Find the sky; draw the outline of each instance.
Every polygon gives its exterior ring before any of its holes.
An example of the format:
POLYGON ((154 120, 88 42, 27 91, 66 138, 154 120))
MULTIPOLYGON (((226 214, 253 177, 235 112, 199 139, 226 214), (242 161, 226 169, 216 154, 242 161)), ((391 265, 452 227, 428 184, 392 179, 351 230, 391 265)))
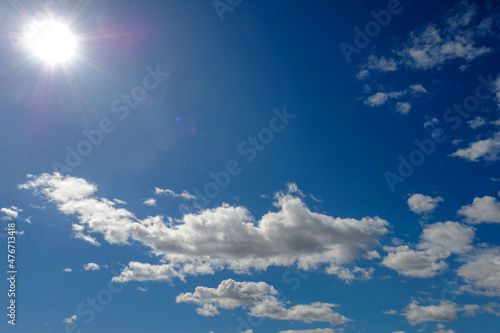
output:
POLYGON ((0 6, 0 100, 0 259, 1 332, 44 333, 80 332, 307 333, 373 332, 390 333, 497 333, 500 326, 500 44, 500 3, 495 1, 334 1, 194 0, 184 1, 4 0, 0 6), (56 38, 40 40, 48 25, 54 28, 56 38))

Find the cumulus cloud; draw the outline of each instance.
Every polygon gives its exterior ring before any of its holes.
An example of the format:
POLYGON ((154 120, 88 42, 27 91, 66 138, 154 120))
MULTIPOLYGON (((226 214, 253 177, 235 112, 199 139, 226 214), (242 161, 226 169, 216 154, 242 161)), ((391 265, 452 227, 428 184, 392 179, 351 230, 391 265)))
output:
POLYGON ((412 249, 407 245, 401 245, 403 246, 391 247, 385 246, 384 249, 388 254, 383 260, 381 264, 395 270, 400 274, 404 276, 421 278, 432 277, 445 270, 449 266, 441 259, 445 259, 447 255, 430 251, 417 251, 412 249))
POLYGON ((156 187, 155 188, 155 194, 158 195, 165 195, 171 197, 175 197, 182 198, 188 200, 192 200, 196 199, 196 197, 188 192, 187 191, 183 191, 179 194, 172 190, 168 189, 163 189, 156 187))
POLYGON ((411 109, 411 104, 407 102, 398 102, 396 105, 396 111, 402 114, 408 114, 411 109))
POLYGON ((114 202, 96 196, 97 187, 83 179, 53 173, 33 177, 19 188, 30 189, 54 202, 62 213, 77 216, 79 232, 101 233, 106 241, 113 244, 127 244, 132 240, 140 243, 151 249, 152 253, 160 257, 164 264, 157 266, 132 262, 116 280, 125 281, 137 278, 156 280, 164 280, 173 276, 181 277, 185 274, 212 274, 214 270, 227 268, 236 272, 245 272, 250 269, 263 270, 270 266, 296 266, 302 269, 311 269, 324 265, 333 272, 336 267, 344 267, 380 245, 379 239, 388 233, 389 222, 377 217, 366 217, 359 219, 333 217, 311 211, 303 201, 301 192, 289 186, 288 191, 274 194, 275 211, 271 211, 256 220, 246 207, 225 205, 183 216, 180 220, 170 220, 166 224, 162 216, 150 216, 142 220, 126 209, 114 207, 114 202))
POLYGON ((156 201, 157 203, 156 199, 152 198, 150 198, 143 201, 144 206, 145 205, 152 206, 156 206, 156 201))
POLYGON ((416 193, 418 194, 412 194, 410 198, 407 201, 410 210, 417 214, 428 214, 433 212, 438 205, 438 203, 444 201, 442 197, 431 198, 432 197, 416 193))
POLYGON ((449 222, 438 222, 425 227, 420 237, 420 241, 416 246, 416 250, 407 245, 401 245, 393 247, 386 246, 384 249, 388 254, 382 261, 382 265, 393 269, 403 276, 422 278, 433 277, 447 269, 448 265, 444 260, 452 254, 463 254, 473 249, 472 244, 475 233, 473 228, 456 222, 447 221, 449 222))
POLYGON ((393 91, 388 93, 384 92, 378 92, 375 94, 367 98, 364 103, 366 105, 372 107, 380 106, 384 104, 390 99, 397 99, 406 94, 406 91, 393 91))
POLYGON ((461 207, 458 214, 466 217, 466 221, 471 224, 490 223, 500 223, 500 202, 496 198, 489 196, 485 196, 481 198, 475 197, 472 204, 461 207))
MULTIPOLYGON (((422 322, 428 322, 432 321, 437 322, 449 322, 457 319, 460 312, 463 316, 474 316, 480 309, 480 305, 468 304, 461 306, 454 302, 441 300, 440 303, 428 305, 420 305, 418 301, 414 300, 403 311, 402 315, 406 317, 410 324, 415 325, 422 322)), ((442 325, 438 325, 438 329, 443 330, 446 328, 442 325)), ((449 331, 442 331, 447 333, 449 331)))
POLYGON ((484 46, 476 46, 476 40, 478 37, 470 23, 477 13, 477 5, 470 5, 466 2, 461 2, 451 9, 446 19, 440 24, 432 22, 411 33, 407 42, 404 48, 398 52, 405 64, 411 68, 418 69, 427 70, 435 68, 441 68, 445 63, 456 59, 469 62, 480 56, 491 52, 491 48, 484 46))
POLYGON ((466 263, 457 270, 457 275, 463 278, 467 283, 467 285, 461 287, 462 290, 475 294, 492 297, 496 297, 500 296, 500 247, 493 247, 495 248, 490 248, 478 250, 476 253, 467 256, 466 263))
MULTIPOLYGON (((418 98, 428 92, 421 84, 413 84, 408 88, 401 91, 378 92, 368 97, 364 102, 365 105, 372 107, 377 107, 382 105, 392 99, 398 99, 411 93, 410 97, 418 98)), ((396 111, 405 114, 409 112, 411 108, 411 104, 408 102, 398 102, 396 105, 396 111)))
POLYGON ((451 329, 447 330, 446 330, 444 325, 440 324, 437 324, 438 331, 434 332, 437 333, 455 333, 455 331, 451 329))
POLYGON ((20 209, 14 206, 9 207, 11 208, 1 208, 0 211, 1 212, 6 215, 1 219, 3 220, 10 221, 14 219, 18 218, 20 212, 22 212, 22 209, 20 209))
POLYGON ((63 319, 63 323, 70 324, 74 323, 77 319, 77 315, 72 315, 71 317, 63 319))
POLYGON ((63 271, 63 272, 70 273, 72 272, 72 269, 70 268, 65 268, 63 271))
POLYGON ((237 282, 230 279, 221 282, 217 288, 210 288, 201 286, 197 286, 194 293, 184 293, 177 296, 176 303, 193 303, 198 305, 197 311, 199 315, 208 316, 213 316, 219 314, 219 309, 234 309, 240 307, 249 308, 251 316, 294 321, 303 321, 307 323, 318 322, 328 322, 333 325, 344 324, 350 320, 331 309, 338 305, 327 303, 313 303, 309 305, 297 305, 290 308, 286 308, 285 304, 276 297, 278 293, 274 287, 262 282, 237 282))
POLYGON ((429 305, 427 306, 419 305, 417 301, 414 301, 408 305, 403 314, 409 322, 414 324, 417 323, 429 321, 443 322, 447 322, 452 321, 457 319, 457 314, 460 310, 457 303, 446 301, 440 301, 440 303, 436 305, 429 305))
POLYGON ((467 121, 467 124, 473 129, 477 129, 486 125, 487 123, 486 119, 482 117, 477 117, 469 121, 467 121))
POLYGON ((340 331, 329 328, 319 328, 317 329, 296 330, 292 330, 280 331, 277 333, 333 333, 340 332, 340 331))
POLYGON ((493 137, 484 140, 480 140, 472 143, 466 148, 460 149, 454 153, 449 156, 462 158, 473 162, 477 162, 478 160, 482 159, 489 162, 492 162, 500 160, 500 132, 496 132, 493 137))
POLYGON ((363 79, 369 76, 370 70, 374 71, 383 72, 388 72, 397 71, 398 65, 395 60, 396 59, 391 58, 379 57, 375 55, 370 55, 367 60, 367 62, 363 65, 361 70, 358 72, 357 77, 359 79, 363 79))
POLYGON ((88 263, 83 266, 84 270, 88 271, 91 270, 99 270, 100 268, 100 266, 92 262, 88 263))

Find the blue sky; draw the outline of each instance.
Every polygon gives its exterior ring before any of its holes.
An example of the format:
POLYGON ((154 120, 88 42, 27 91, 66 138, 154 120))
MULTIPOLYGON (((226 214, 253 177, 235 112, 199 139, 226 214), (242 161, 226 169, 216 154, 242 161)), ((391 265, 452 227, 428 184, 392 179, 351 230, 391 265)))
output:
POLYGON ((16 223, 16 296, 7 296, 10 285, 5 278, 0 284, 2 311, 1 332, 243 332, 247 333, 430 332, 436 333, 497 332, 500 325, 500 185, 500 66, 498 62, 500 30, 500 5, 493 1, 300 1, 224 0, 216 1, 5 1, 0 7, 2 39, 0 56, 1 88, 0 137, 1 166, 0 219, 1 269, 7 277, 8 223, 16 223), (65 24, 76 39, 76 54, 65 63, 50 64, 29 48, 38 31, 33 22, 48 17, 65 24), (12 298, 16 301, 16 325, 8 324, 7 308, 12 298))

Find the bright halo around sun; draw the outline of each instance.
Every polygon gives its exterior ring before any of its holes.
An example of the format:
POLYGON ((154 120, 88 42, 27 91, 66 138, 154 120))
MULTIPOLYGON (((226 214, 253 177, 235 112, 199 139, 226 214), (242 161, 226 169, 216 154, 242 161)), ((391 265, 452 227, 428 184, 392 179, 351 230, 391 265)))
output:
POLYGON ((77 43, 76 39, 66 25, 60 22, 53 20, 46 20, 41 22, 37 22, 32 25, 29 35, 25 36, 26 44, 36 57, 52 65, 64 63, 70 60, 76 54, 77 43))

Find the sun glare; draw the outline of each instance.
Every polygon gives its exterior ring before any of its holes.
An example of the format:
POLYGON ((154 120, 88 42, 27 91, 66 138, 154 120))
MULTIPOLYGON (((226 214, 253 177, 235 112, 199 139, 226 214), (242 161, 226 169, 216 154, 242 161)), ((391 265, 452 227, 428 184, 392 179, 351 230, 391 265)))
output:
POLYGON ((55 64, 67 62, 69 60, 73 57, 76 51, 76 40, 67 26, 59 22, 52 20, 46 20, 46 21, 34 23, 29 34, 25 36, 26 44, 36 57, 50 64, 55 64))

